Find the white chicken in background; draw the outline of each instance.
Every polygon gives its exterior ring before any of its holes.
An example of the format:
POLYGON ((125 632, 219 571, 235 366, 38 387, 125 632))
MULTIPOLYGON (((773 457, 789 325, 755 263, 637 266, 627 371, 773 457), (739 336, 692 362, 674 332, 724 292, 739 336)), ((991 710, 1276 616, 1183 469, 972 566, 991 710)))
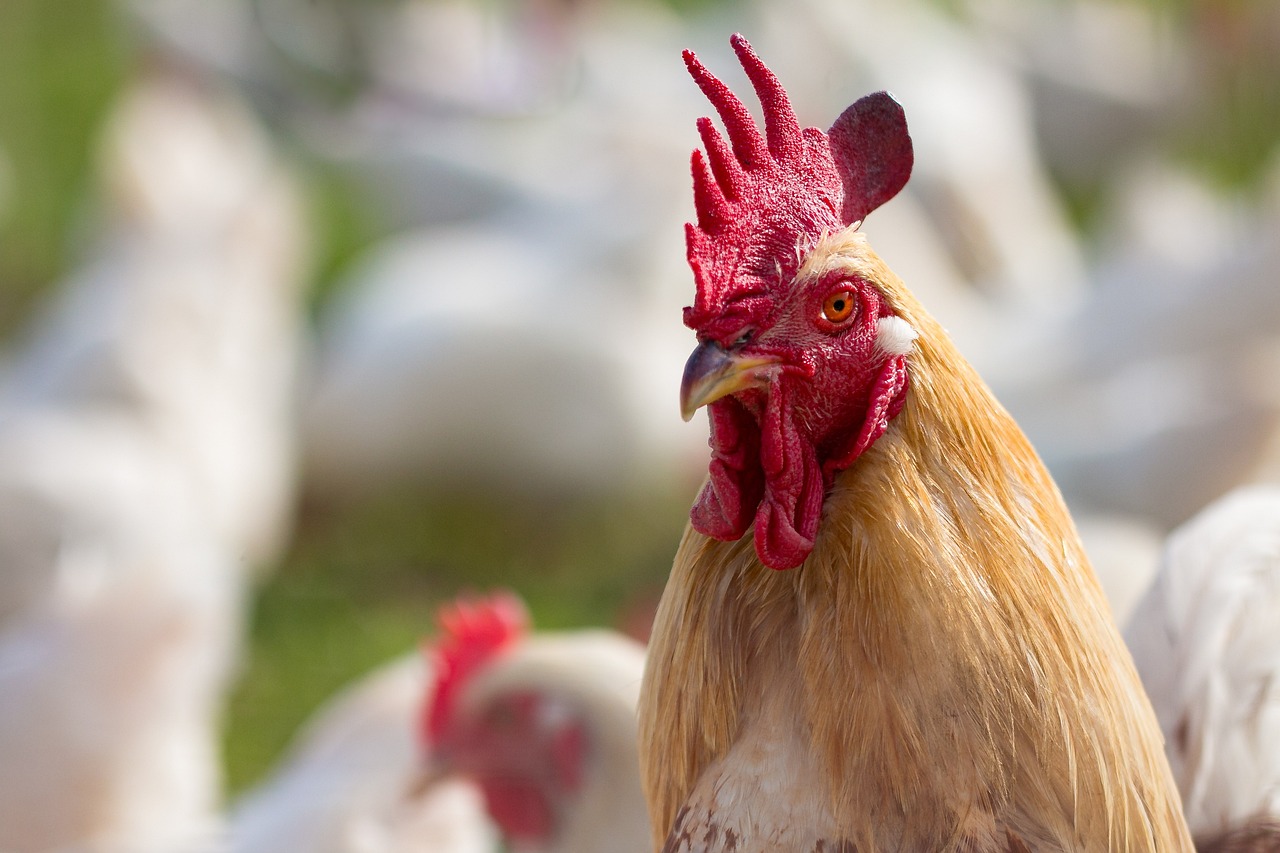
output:
POLYGON ((1078 188, 1105 184, 1129 169, 1135 153, 1150 150, 1173 125, 1190 117, 1189 105, 1204 93, 1196 91, 1188 40, 1176 23, 1176 16, 1153 14, 1141 5, 1082 0, 1059 4, 1028 4, 1010 0, 965 0, 961 7, 973 37, 987 46, 997 60, 1006 64, 1024 80, 1032 105, 1039 151, 1053 173, 1078 188))
POLYGON ((36 328, 0 404, 17 411, 54 406, 133 411, 155 436, 157 446, 186 469, 193 495, 224 542, 248 562, 269 561, 286 538, 292 510, 297 379, 302 342, 302 289, 306 263, 305 224, 296 186, 243 105, 191 78, 172 73, 145 80, 129 92, 110 117, 99 162, 105 192, 102 234, 86 251, 88 262, 61 288, 55 305, 36 328))
POLYGON ((512 849, 524 853, 646 853, 651 849, 647 808, 640 785, 636 710, 645 657, 645 647, 613 631, 591 630, 523 636, 523 609, 518 599, 498 595, 486 600, 461 602, 440 617, 446 639, 436 644, 437 686, 424 721, 438 767, 474 780, 483 792, 488 808, 512 849), (491 649, 489 660, 473 658, 476 647, 491 649))
POLYGON ((1184 814, 1201 850, 1253 852, 1280 848, 1280 635, 1280 488, 1255 487, 1237 490, 1207 508, 1169 537, 1156 579, 1131 618, 1124 634, 1164 733, 1168 756, 1183 799, 1184 814))
POLYGON ((189 80, 157 75, 138 84, 113 112, 103 148, 104 226, 85 266, 67 281, 14 358, 0 402, 0 760, 0 848, 10 853, 57 849, 173 853, 206 839, 217 821, 220 780, 217 739, 220 710, 242 627, 246 564, 270 558, 285 532, 292 488, 291 412, 297 351, 301 219, 290 178, 270 154, 249 117, 236 103, 189 80))
POLYGON ((644 659, 643 646, 603 629, 528 635, 528 616, 519 598, 501 593, 482 599, 464 598, 440 610, 440 633, 419 654, 393 662, 347 689, 312 717, 281 768, 231 814, 229 848, 234 853, 465 853, 497 849, 497 826, 510 849, 543 853, 647 852, 647 812, 639 784, 635 708, 644 659))
POLYGON ((1202 506, 1241 482, 1264 481, 1280 472, 1280 399, 1273 378, 1280 362, 1280 297, 1274 281, 1280 265, 1280 179, 1271 194, 1254 201, 1226 198, 1168 165, 1151 164, 1133 171, 1109 229, 1108 254, 1100 266, 1096 291, 1074 311, 1036 330, 1036 339, 992 385, 1033 441, 1073 508, 1143 517, 1165 529, 1182 522, 1202 506))
MULTIPOLYGON (((693 96, 663 60, 678 49, 679 29, 655 10, 616 10, 576 34, 573 94, 541 112, 507 115, 493 102, 472 103, 470 112, 433 112, 430 100, 399 102, 382 89, 370 92, 337 133, 331 122, 306 137, 381 193, 399 221, 426 224, 372 249, 322 315, 317 381, 303 413, 308 485, 324 495, 347 495, 401 481, 465 481, 496 489, 557 488, 592 494, 687 475, 692 483, 706 451, 705 440, 679 421, 666 377, 682 370, 685 334, 670 320, 687 300, 685 277, 680 272, 684 181, 677 166, 687 155, 686 133, 671 126, 670 102, 693 96)), ((401 4, 405 25, 392 44, 398 56, 423 21, 409 13, 423 4, 401 4)), ((409 87, 403 68, 394 87, 409 87)))

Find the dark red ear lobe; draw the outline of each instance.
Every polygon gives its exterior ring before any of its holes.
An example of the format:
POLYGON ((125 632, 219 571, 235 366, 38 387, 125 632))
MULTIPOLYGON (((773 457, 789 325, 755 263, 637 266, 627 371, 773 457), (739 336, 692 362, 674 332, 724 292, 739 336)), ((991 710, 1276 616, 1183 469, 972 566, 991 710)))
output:
POLYGON ((883 91, 864 96, 848 107, 837 119, 828 133, 832 154, 844 187, 843 219, 847 225, 864 219, 866 215, 896 195, 906 183, 912 170, 914 155, 903 109, 889 93, 883 91))

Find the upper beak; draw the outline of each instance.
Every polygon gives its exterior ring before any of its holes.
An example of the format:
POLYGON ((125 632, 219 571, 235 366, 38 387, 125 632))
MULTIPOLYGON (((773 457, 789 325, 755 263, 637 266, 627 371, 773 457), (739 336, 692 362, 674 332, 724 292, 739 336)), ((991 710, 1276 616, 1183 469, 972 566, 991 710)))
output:
POLYGON ((707 341, 700 344, 692 353, 685 366, 681 388, 681 409, 683 420, 690 421, 697 409, 723 397, 748 388, 762 385, 767 380, 762 369, 778 364, 780 359, 773 356, 746 356, 726 350, 715 341, 707 341))

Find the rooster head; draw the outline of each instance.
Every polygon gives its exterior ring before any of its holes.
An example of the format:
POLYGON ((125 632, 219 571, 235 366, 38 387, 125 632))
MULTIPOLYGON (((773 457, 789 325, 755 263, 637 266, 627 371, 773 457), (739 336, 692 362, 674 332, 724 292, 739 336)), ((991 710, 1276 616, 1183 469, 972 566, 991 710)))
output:
POLYGON ((683 55, 691 75, 718 112, 729 140, 705 117, 697 125, 705 149, 693 152, 692 167, 697 222, 686 225, 687 251, 697 290, 694 304, 685 309, 684 323, 695 331, 700 343, 686 364, 681 391, 682 412, 687 420, 703 404, 710 408, 712 457, 709 480, 690 514, 695 529, 716 539, 738 540, 754 522, 755 547, 763 564, 776 569, 796 568, 812 552, 826 493, 836 473, 846 468, 883 433, 904 402, 907 385, 906 359, 915 333, 895 312, 871 276, 845 253, 831 251, 833 240, 848 245, 863 217, 898 193, 910 175, 914 157, 903 110, 887 92, 867 95, 846 109, 828 131, 800 127, 783 87, 741 35, 730 41, 761 103, 766 124, 763 137, 745 105, 688 50, 683 55))
POLYGON ((565 820, 567 805, 580 790, 588 746, 585 726, 568 700, 541 689, 496 689, 484 683, 528 641, 529 615, 522 601, 510 592, 498 592, 486 597, 464 597, 442 608, 438 616, 439 634, 424 650, 434 677, 421 722, 421 732, 436 773, 454 773, 473 780, 484 797, 487 811, 511 842, 546 847, 565 820))

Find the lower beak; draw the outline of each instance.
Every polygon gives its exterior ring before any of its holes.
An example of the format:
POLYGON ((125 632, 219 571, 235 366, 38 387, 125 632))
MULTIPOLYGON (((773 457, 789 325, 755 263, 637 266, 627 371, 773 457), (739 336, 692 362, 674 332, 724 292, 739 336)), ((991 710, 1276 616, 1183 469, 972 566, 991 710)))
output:
POLYGON ((415 798, 425 795, 429 790, 450 776, 449 769, 432 762, 419 768, 409 782, 408 792, 411 798, 415 798))
POLYGON ((697 409, 733 393, 753 387, 761 387, 767 380, 766 369, 778 365, 779 359, 772 356, 745 356, 728 351, 716 342, 708 341, 700 344, 692 353, 685 366, 681 388, 681 409, 683 420, 690 421, 697 409))

